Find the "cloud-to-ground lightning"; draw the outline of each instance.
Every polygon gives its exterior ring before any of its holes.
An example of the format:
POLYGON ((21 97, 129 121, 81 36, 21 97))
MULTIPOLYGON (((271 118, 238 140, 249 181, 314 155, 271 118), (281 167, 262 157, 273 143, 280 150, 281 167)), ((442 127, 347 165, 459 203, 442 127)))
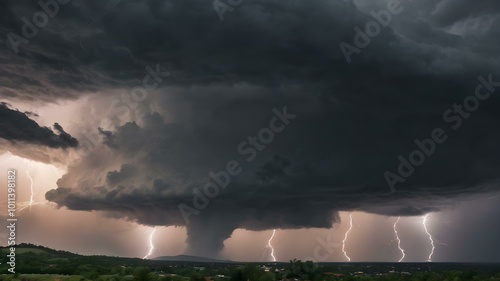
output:
POLYGON ((352 230, 353 224, 352 211, 349 216, 350 223, 350 227, 349 228, 346 232, 344 238, 342 242, 342 250, 344 255, 348 261, 351 261, 351 259, 347 254, 346 250, 345 249, 346 242, 348 238, 348 236, 351 230, 352 230))
POLYGON ((422 220, 423 227, 425 231, 429 238, 431 246, 432 247, 430 253, 428 257, 428 262, 430 262, 432 261, 432 257, 434 253, 435 247, 434 240, 432 236, 428 230, 427 225, 427 221, 429 214, 425 214, 427 215, 423 216, 423 222, 422 220))
POLYGON ((276 257, 274 255, 274 249, 271 243, 275 235, 276 231, 276 229, 274 229, 272 233, 272 235, 268 241, 267 248, 268 246, 271 250, 271 254, 270 252, 271 258, 274 260, 272 261, 276 261, 276 257))
POLYGON ((399 222, 401 217, 398 217, 396 221, 393 225, 394 233, 395 235, 398 248, 401 253, 401 258, 397 261, 400 262, 405 258, 405 252, 403 248, 401 246, 401 242, 398 231, 397 230, 397 225, 399 222))
POLYGON ((147 255, 142 258, 145 259, 146 259, 153 254, 153 252, 155 249, 154 243, 153 242, 155 233, 157 229, 157 227, 155 226, 152 231, 149 238, 149 251, 147 255))
POLYGON ((270 256, 272 260, 272 261, 276 261, 276 257, 274 255, 274 248, 272 245, 272 240, 273 240, 276 233, 276 229, 273 229, 271 236, 268 240, 268 241, 262 252, 260 259, 261 262, 263 262, 267 260, 268 258, 268 253, 270 250, 270 256))

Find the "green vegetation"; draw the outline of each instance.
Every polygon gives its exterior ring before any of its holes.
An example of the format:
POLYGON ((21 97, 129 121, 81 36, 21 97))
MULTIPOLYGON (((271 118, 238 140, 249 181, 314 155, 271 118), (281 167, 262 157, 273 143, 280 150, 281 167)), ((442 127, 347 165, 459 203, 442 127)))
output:
MULTIPOLYGON (((403 263, 399 264, 387 263, 328 263, 318 264, 308 261, 293 260, 288 263, 210 263, 150 260, 101 256, 83 256, 67 252, 54 250, 30 244, 17 245, 16 256, 16 274, 6 274, 0 275, 0 281, 275 281, 279 280, 292 281, 335 281, 339 280, 352 281, 388 280, 429 281, 455 281, 478 280, 500 281, 500 264, 457 264, 403 263)), ((2 259, 0 267, 0 272, 7 272, 7 266, 2 259)), ((0 254, 4 257, 7 252, 6 248, 0 248, 0 254)))

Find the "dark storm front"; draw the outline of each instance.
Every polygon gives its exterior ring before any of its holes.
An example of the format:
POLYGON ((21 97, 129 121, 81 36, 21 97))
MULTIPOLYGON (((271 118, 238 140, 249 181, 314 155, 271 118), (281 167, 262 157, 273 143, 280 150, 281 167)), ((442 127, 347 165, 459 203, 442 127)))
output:
MULTIPOLYGON (((384 178, 393 193, 395 190, 395 186, 398 182, 403 183, 415 172, 415 168, 420 166, 424 163, 426 159, 434 154, 437 148, 438 144, 444 144, 448 139, 448 135, 444 129, 440 127, 436 127, 431 132, 430 137, 422 139, 415 139, 414 142, 417 148, 409 153, 406 159, 402 154, 397 157, 398 162, 397 171, 397 175, 388 170, 384 172, 384 178)), ((452 107, 444 111, 442 115, 443 120, 454 131, 458 130, 466 119, 470 118, 472 113, 476 111, 480 107, 480 103, 488 100, 495 91, 500 85, 500 81, 494 81, 492 73, 486 77, 480 76, 476 79, 480 82, 476 85, 474 94, 469 95, 459 104, 455 103, 452 107)))
POLYGON ((16 257, 15 258, 16 244, 16 224, 17 220, 16 215, 16 170, 10 169, 7 173, 7 190, 8 212, 7 221, 8 241, 7 243, 10 247, 7 252, 7 263, 9 266, 8 271, 11 273, 15 273, 16 257))

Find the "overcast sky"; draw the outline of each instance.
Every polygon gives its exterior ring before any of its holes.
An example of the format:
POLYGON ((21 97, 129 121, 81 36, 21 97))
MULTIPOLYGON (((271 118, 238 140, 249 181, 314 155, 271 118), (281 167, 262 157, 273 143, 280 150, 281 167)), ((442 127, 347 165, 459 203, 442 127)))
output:
MULTIPOLYGON (((276 228, 272 243, 277 260, 312 258, 319 261, 398 261, 403 256, 393 229, 397 229, 405 261, 500 261, 500 200, 499 195, 500 144, 500 79, 499 62, 500 2, 493 0, 472 1, 460 0, 327 0, 149 1, 125 0, 87 1, 49 0, 39 2, 0 1, 0 62, 0 169, 18 169, 18 208, 21 227, 17 236, 23 241, 81 253, 144 257, 150 251, 150 233, 155 248, 149 256, 187 254, 241 260, 273 260, 267 242, 276 228)), ((6 188, 0 190, 6 210, 6 188)), ((6 186, 5 176, 0 177, 2 186, 6 186)))

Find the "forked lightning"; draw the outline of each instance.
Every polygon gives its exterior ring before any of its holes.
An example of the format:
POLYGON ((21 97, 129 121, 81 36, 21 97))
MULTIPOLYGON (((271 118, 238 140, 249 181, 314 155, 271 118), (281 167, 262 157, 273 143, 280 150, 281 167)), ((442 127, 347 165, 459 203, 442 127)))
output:
POLYGON ((432 261, 432 257, 434 253, 435 247, 434 240, 432 236, 429 232, 427 226, 427 221, 429 214, 425 214, 427 215, 423 216, 423 222, 422 220, 423 227, 425 231, 429 238, 431 246, 431 251, 428 257, 428 260, 426 261, 430 262, 432 261))
POLYGON ((401 217, 398 217, 396 221, 393 225, 394 233, 395 235, 398 248, 401 253, 401 258, 397 261, 400 262, 405 258, 405 252, 403 248, 401 246, 401 242, 398 231, 397 230, 397 225, 399 222, 401 217))
POLYGON ((272 233, 272 235, 268 241, 268 243, 267 248, 268 246, 271 250, 271 253, 270 254, 273 261, 276 261, 276 257, 274 255, 274 249, 271 243, 275 235, 276 231, 276 229, 274 229, 272 233))
POLYGON ((157 227, 155 226, 152 231, 149 238, 149 250, 148 254, 143 257, 143 259, 146 259, 152 255, 154 250, 155 250, 154 241, 153 243, 155 233, 157 229, 157 227))
POLYGON ((342 242, 342 250, 344 255, 348 261, 351 261, 351 259, 347 254, 346 250, 345 249, 346 242, 348 238, 348 236, 351 230, 352 230, 353 224, 352 211, 349 216, 350 222, 350 226, 348 230, 346 232, 344 238, 342 242))

